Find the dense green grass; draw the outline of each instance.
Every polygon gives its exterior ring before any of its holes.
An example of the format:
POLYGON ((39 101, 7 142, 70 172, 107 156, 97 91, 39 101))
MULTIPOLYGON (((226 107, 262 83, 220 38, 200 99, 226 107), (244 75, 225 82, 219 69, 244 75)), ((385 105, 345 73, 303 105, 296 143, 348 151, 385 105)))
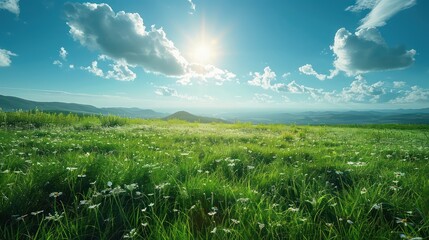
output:
POLYGON ((392 239, 429 238, 429 130, 427 126, 384 125, 362 126, 316 126, 229 124, 203 124, 172 121, 123 119, 111 116, 105 117, 45 114, 40 112, 0 113, 0 235, 5 239, 119 239, 123 238, 152 239, 392 239))

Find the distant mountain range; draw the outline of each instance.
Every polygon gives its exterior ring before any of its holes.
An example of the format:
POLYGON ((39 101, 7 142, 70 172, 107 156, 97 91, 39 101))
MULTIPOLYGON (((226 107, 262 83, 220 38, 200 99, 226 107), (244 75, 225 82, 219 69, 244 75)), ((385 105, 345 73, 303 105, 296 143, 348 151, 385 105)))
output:
POLYGON ((192 122, 199 122, 203 123, 212 122, 237 122, 235 121, 258 123, 274 123, 297 124, 311 125, 338 124, 386 124, 390 123, 403 124, 429 124, 429 108, 417 109, 406 109, 367 111, 329 111, 290 113, 260 112, 234 112, 219 114, 215 117, 199 116, 184 111, 180 111, 170 115, 166 113, 161 113, 150 109, 128 108, 99 108, 89 105, 71 103, 53 102, 36 102, 14 97, 0 95, 0 108, 4 111, 10 111, 23 110, 25 111, 37 109, 48 112, 55 112, 85 114, 114 115, 133 118, 157 118, 166 120, 173 119, 177 119, 192 122))
POLYGON ((425 108, 421 109, 404 109, 390 110, 368 111, 330 111, 310 112, 288 113, 254 113, 256 112, 246 113, 222 114, 218 116, 231 121, 249 121, 255 123, 276 123, 309 125, 338 124, 429 124, 429 108, 425 108))
POLYGON ((150 109, 128 108, 98 108, 90 105, 78 104, 74 103, 52 102, 39 102, 31 101, 15 97, 7 96, 0 95, 0 108, 4 111, 10 111, 23 110, 25 111, 37 109, 48 112, 55 112, 85 114, 94 115, 92 114, 101 115, 115 115, 124 117, 139 118, 163 118, 169 114, 156 112, 150 109))
POLYGON ((191 122, 209 123, 216 122, 223 123, 227 123, 227 121, 218 118, 206 117, 194 115, 188 112, 184 111, 179 111, 162 119, 168 120, 173 119, 177 119, 186 121, 191 122))

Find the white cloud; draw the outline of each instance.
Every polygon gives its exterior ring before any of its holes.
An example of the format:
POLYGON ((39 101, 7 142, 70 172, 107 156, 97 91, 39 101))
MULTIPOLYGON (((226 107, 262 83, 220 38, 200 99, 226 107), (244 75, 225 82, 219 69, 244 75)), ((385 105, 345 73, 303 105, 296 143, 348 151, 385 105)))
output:
POLYGON ((305 91, 305 87, 302 85, 297 84, 296 81, 293 81, 286 85, 286 87, 287 91, 291 93, 304 93, 305 91))
POLYGON ((379 71, 405 68, 411 65, 414 61, 414 57, 416 53, 415 49, 407 50, 403 47, 391 48, 385 44, 377 29, 373 28, 367 29, 362 29, 353 34, 348 31, 344 28, 340 28, 335 35, 334 44, 331 48, 336 56, 334 65, 337 69, 345 72, 349 75, 354 75, 374 71, 379 71))
POLYGON ((53 60, 53 65, 55 65, 61 67, 63 66, 63 63, 61 61, 57 60, 55 60, 54 62, 53 60))
POLYGON ((275 72, 271 70, 269 66, 268 66, 264 68, 264 72, 262 74, 258 72, 250 73, 253 78, 253 79, 248 81, 248 84, 254 86, 262 87, 262 88, 267 90, 269 89, 275 91, 279 92, 278 91, 285 86, 285 85, 281 83, 277 83, 273 84, 270 82, 276 80, 276 74, 275 72))
POLYGON ((384 26, 389 19, 399 12, 415 5, 417 0, 358 0, 355 5, 349 6, 346 10, 358 12, 359 11, 369 9, 371 10, 369 14, 361 20, 361 24, 357 29, 362 29, 378 27, 384 26))
POLYGON ((282 75, 282 78, 286 78, 290 76, 292 74, 289 72, 285 73, 282 75))
POLYGON ((397 103, 401 104, 406 103, 429 102, 429 89, 424 89, 420 87, 416 86, 412 86, 411 89, 405 91, 403 95, 392 100, 391 103, 397 103))
POLYGON ((0 49, 0 67, 8 67, 10 66, 12 62, 10 57, 12 56, 16 56, 18 55, 8 50, 2 49, 0 49))
POLYGON ((377 28, 385 25, 390 18, 402 10, 412 7, 416 4, 416 0, 357 0, 355 4, 346 8, 347 11, 359 12, 365 10, 370 10, 369 14, 361 20, 361 24, 355 33, 351 33, 344 28, 339 29, 336 33, 333 46, 329 46, 333 52, 335 57, 334 64, 335 69, 330 71, 330 76, 318 73, 309 64, 303 66, 299 69, 303 74, 312 75, 321 80, 334 77, 341 71, 345 72, 348 76, 354 76, 369 72, 408 68, 414 61, 414 57, 416 53, 415 49, 406 50, 404 46, 396 47, 389 47, 384 40, 377 28))
POLYGON ((65 62, 68 54, 68 53, 64 47, 61 47, 59 51, 59 55, 65 62))
POLYGON ((111 67, 111 70, 103 71, 98 65, 98 61, 93 61, 91 65, 86 67, 81 67, 82 70, 85 70, 99 77, 101 77, 107 79, 112 79, 120 81, 132 81, 137 77, 136 74, 128 67, 133 67, 129 65, 124 61, 116 61, 104 55, 102 55, 97 58, 102 61, 109 61, 113 62, 108 65, 111 67))
POLYGON ((296 83, 296 81, 292 81, 283 88, 281 89, 285 92, 288 92, 294 94, 308 95, 308 96, 311 100, 320 101, 321 101, 323 97, 324 91, 323 89, 318 89, 309 87, 296 83))
POLYGON ((177 90, 175 90, 175 89, 164 86, 159 86, 161 87, 157 87, 156 91, 155 89, 155 94, 162 96, 177 96, 178 94, 177 90))
POLYGON ((154 25, 147 31, 142 19, 138 13, 126 13, 122 11, 115 13, 108 4, 78 3, 67 3, 65 8, 67 23, 70 28, 70 33, 74 39, 78 41, 84 46, 101 51, 104 54, 116 60, 124 60, 129 64, 141 66, 147 71, 164 74, 168 76, 181 76, 185 74, 187 63, 173 43, 167 38, 166 34, 162 28, 157 29, 154 25))
POLYGON ((225 81, 230 81, 236 78, 235 74, 225 70, 220 69, 212 65, 189 64, 185 75, 180 78, 177 82, 183 85, 191 84, 192 80, 203 81, 201 82, 206 82, 210 80, 214 81, 216 85, 223 85, 225 81))
POLYGON ((429 103, 429 89, 422 88, 417 86, 407 87, 405 82, 394 82, 394 84, 387 84, 383 81, 379 81, 374 83, 368 83, 361 75, 357 75, 354 80, 349 86, 345 87, 339 91, 327 91, 321 88, 314 88, 298 84, 295 80, 285 85, 281 90, 283 94, 282 98, 286 101, 295 102, 299 101, 310 102, 339 103, 343 104, 356 103, 364 104, 375 103, 407 104, 418 103, 429 103))
POLYGON ((222 85, 224 81, 229 81, 235 78, 235 74, 228 71, 220 69, 212 65, 202 65, 189 63, 181 54, 172 41, 168 39, 166 34, 162 28, 156 28, 153 24, 148 30, 145 26, 141 17, 138 13, 128 13, 121 11, 115 13, 108 4, 81 3, 67 3, 65 8, 67 24, 70 28, 70 33, 74 39, 84 46, 101 52, 101 58, 106 57, 117 63, 112 66, 114 71, 110 76, 108 71, 106 76, 119 80, 127 80, 134 79, 135 75, 128 67, 133 67, 140 66, 147 71, 171 77, 178 78, 178 82, 184 84, 191 84, 192 80, 206 82, 211 79, 218 85, 222 85))
POLYGON ((393 87, 396 88, 401 88, 405 86, 407 84, 403 81, 394 81, 393 83, 393 87))
POLYGON ((112 70, 109 70, 106 75, 106 78, 109 79, 113 79, 121 81, 130 81, 134 80, 137 76, 136 75, 133 71, 129 69, 129 67, 125 62, 121 61, 117 61, 109 66, 113 67, 112 68, 112 70))
POLYGON ((270 103, 274 102, 272 96, 267 94, 263 94, 255 93, 253 99, 255 101, 261 103, 270 103))
POLYGON ((21 14, 20 13, 19 2, 19 0, 4 0, 0 1, 0 9, 4 9, 9 11, 17 15, 21 14))
POLYGON ((188 0, 188 1, 190 5, 191 12, 188 13, 193 14, 194 13, 196 9, 196 5, 194 4, 192 0, 188 0))
POLYGON ((294 94, 299 94, 308 97, 307 101, 308 100, 320 102, 337 103, 349 103, 353 102, 360 103, 373 103, 382 101, 386 101, 386 99, 391 99, 392 97, 386 96, 389 92, 392 96, 396 96, 396 92, 392 93, 387 91, 387 89, 384 85, 384 82, 379 81, 373 84, 368 84, 364 78, 359 74, 354 81, 347 87, 343 88, 340 92, 332 91, 330 92, 320 88, 314 88, 305 86, 299 84, 294 81, 286 85, 283 92, 288 92, 294 94))
POLYGON ((313 68, 311 64, 306 64, 306 65, 299 67, 299 71, 304 74, 307 75, 314 76, 318 79, 323 81, 323 80, 327 79, 331 79, 337 75, 338 75, 339 71, 337 69, 333 70, 330 70, 330 75, 320 74, 316 72, 313 68))
POLYGON ((358 75, 356 78, 356 80, 351 83, 350 86, 343 89, 339 96, 341 99, 341 101, 348 102, 378 102, 382 95, 386 94, 387 91, 384 87, 384 82, 379 81, 373 84, 368 84, 362 76, 358 75))
POLYGON ((352 5, 346 8, 346 11, 358 12, 360 11, 374 8, 381 0, 357 0, 355 5, 352 5))
POLYGON ((91 66, 85 67, 81 67, 82 70, 85 70, 99 77, 104 77, 104 71, 99 68, 98 67, 98 63, 97 61, 93 61, 91 64, 91 66))
POLYGON ((164 86, 160 86, 156 88, 155 93, 156 94, 160 96, 169 96, 173 97, 190 101, 212 101, 215 99, 214 98, 208 95, 204 95, 203 97, 193 96, 192 96, 185 94, 181 94, 175 89, 168 87, 164 86))
POLYGON ((74 69, 76 67, 72 64, 70 64, 69 67, 70 69, 74 69))

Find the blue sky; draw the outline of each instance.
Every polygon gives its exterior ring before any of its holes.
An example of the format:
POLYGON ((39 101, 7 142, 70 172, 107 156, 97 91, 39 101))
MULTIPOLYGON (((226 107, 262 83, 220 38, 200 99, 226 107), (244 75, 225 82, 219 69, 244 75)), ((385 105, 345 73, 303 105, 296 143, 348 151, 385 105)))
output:
POLYGON ((57 101, 83 103, 103 107, 113 106, 179 110, 184 109, 242 109, 309 110, 414 108, 429 107, 429 37, 427 28, 429 1, 419 0, 318 0, 284 1, 251 0, 243 1, 217 0, 121 0, 92 2, 51 0, 0 0, 0 94, 16 96, 37 101, 57 101))

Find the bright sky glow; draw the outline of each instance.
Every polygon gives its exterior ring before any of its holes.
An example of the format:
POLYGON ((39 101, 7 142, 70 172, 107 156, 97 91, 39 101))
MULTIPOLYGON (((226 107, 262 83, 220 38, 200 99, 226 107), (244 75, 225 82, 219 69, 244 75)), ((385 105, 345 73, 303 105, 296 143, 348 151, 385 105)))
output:
POLYGON ((195 48, 193 53, 195 61, 201 63, 206 63, 213 59, 214 57, 214 51, 211 47, 211 46, 206 43, 199 43, 195 48))
POLYGON ((55 0, 0 0, 0 93, 38 101, 57 101, 83 103, 98 106, 113 106, 179 110, 196 108, 207 109, 213 108, 236 109, 316 110, 410 108, 429 108, 429 36, 422 28, 429 22, 429 0, 304 0, 300 1, 260 0, 237 1, 223 0, 162 0, 85 1, 55 0))

